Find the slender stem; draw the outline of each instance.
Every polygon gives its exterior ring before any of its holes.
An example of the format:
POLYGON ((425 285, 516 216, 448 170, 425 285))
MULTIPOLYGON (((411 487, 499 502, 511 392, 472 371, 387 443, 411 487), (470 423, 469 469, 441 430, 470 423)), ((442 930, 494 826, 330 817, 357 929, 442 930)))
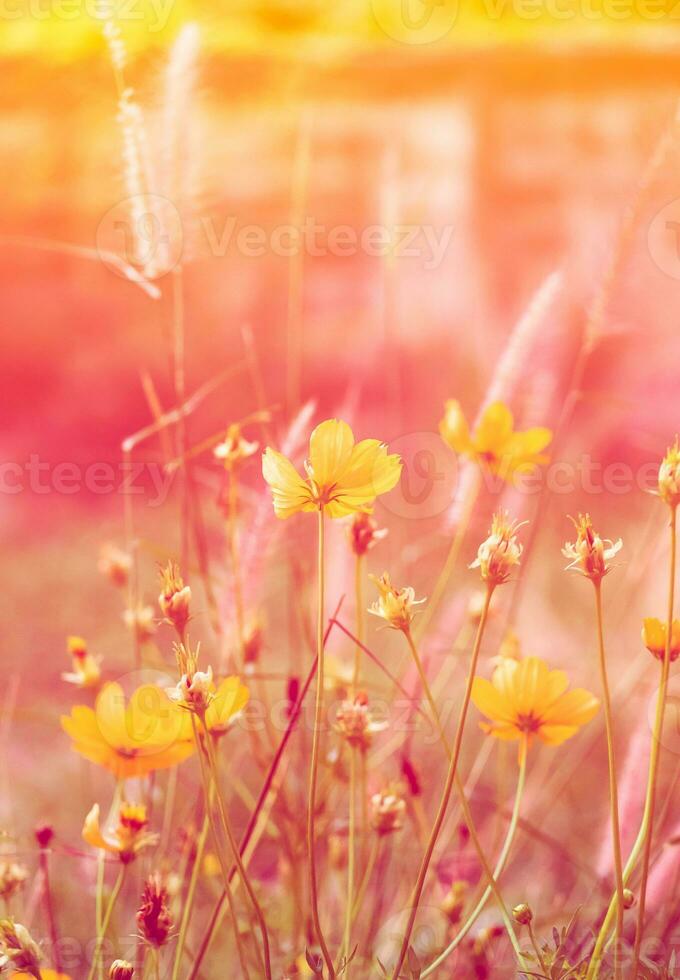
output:
MULTIPOLYGON (((348 958, 350 954, 351 930, 353 915, 355 864, 356 805, 356 771, 357 767, 356 754, 358 750, 350 745, 349 814, 348 843, 347 890, 344 936, 342 948, 344 957, 348 958)), ((350 967, 348 963, 344 976, 349 977, 350 967)))
POLYGON ((125 876, 126 869, 126 865, 121 864, 109 901, 98 932, 93 958, 88 975, 88 980, 92 980, 98 967, 101 955, 102 946, 108 930, 114 906, 121 890, 125 876))
MULTIPOLYGON (((635 867, 648 835, 653 819, 653 806, 652 802, 655 791, 656 774, 665 706, 670 656, 670 645, 672 626, 672 614, 674 602, 674 593, 676 554, 676 513, 673 509, 671 520, 671 548, 669 594, 670 627, 666 639, 666 647, 661 668, 661 679, 657 696, 656 711, 650 754, 647 786, 643 813, 639 831, 623 871, 623 884, 626 885, 635 867)), ((598 976, 604 948, 616 909, 617 897, 613 894, 595 944, 586 976, 586 980, 593 980, 598 976)))
POLYGON ((447 586, 458 560, 479 491, 480 481, 479 473, 477 473, 476 481, 471 489, 470 496, 466 503, 464 510, 455 532, 443 567, 435 584, 427 605, 419 618, 416 631, 418 638, 422 637, 435 614, 438 606, 446 591, 447 586))
MULTIPOLYGON (((459 774, 456 771, 455 786, 461 805, 465 822, 470 832, 470 836, 489 884, 485 895, 484 904, 492 892, 498 904, 511 943, 520 963, 522 962, 521 950, 509 915, 496 880, 497 872, 491 870, 473 821, 465 793, 465 788, 459 774)), ((406 630, 405 635, 415 662, 422 686, 435 721, 442 744, 450 760, 451 751, 432 692, 425 674, 419 654, 410 630, 406 630)), ((520 753, 520 796, 523 788, 526 762, 526 745, 523 741, 520 753)), ((519 800, 514 804, 519 808, 519 800)))
POLYGON ((171 980, 178 980, 184 948, 194 902, 196 888, 202 864, 206 841, 210 828, 209 816, 206 812, 197 843, 196 852, 182 913, 182 917, 176 947, 171 980))
POLYGON ((352 910, 352 923, 355 922, 363 904, 365 894, 373 872, 377 858, 381 837, 376 834, 373 839, 372 845, 370 849, 368 857, 352 910))
POLYGON ((53 951, 53 955, 56 973, 61 973, 61 954, 59 944, 58 933, 50 880, 49 865, 49 853, 47 849, 41 848, 39 857, 39 861, 42 875, 43 893, 45 908, 53 951))
POLYGON ((531 921, 528 924, 528 928, 530 939, 539 963, 543 974, 549 976, 546 964, 536 939, 533 927, 531 921))
POLYGON ((238 489, 238 481, 235 467, 229 467, 228 472, 228 533, 230 553, 232 568, 234 599, 238 638, 237 647, 239 651, 239 658, 242 663, 243 656, 244 630, 244 610, 238 535, 238 512, 239 508, 238 489))
MULTIPOLYGON (((221 794, 217 778, 217 764, 213 740, 206 726, 204 724, 208 762, 210 767, 217 805, 223 828, 231 848, 234 861, 237 867, 239 875, 250 899, 260 930, 263 948, 265 973, 267 980, 272 980, 271 963, 268 933, 265 918, 242 859, 221 794)), ((226 885, 229 883, 229 872, 227 871, 226 885)))
MULTIPOLYGON (((208 770, 201 745, 197 725, 192 714, 192 724, 198 753, 206 807, 206 814, 208 818, 213 839, 224 882, 225 890, 233 925, 235 941, 242 973, 245 980, 249 980, 249 973, 239 931, 237 916, 230 883, 230 870, 224 856, 222 845, 212 812, 213 786, 211 774, 208 770)), ((207 732, 207 739, 211 737, 207 732)))
POLYGON ((392 976, 392 980, 398 980, 399 973, 406 957, 410 940, 432 855, 445 818, 455 780, 462 742, 463 733, 469 705, 476 668, 494 586, 490 583, 487 588, 485 599, 474 643, 464 696, 460 712, 445 784, 438 810, 421 864, 411 902, 411 908, 401 947, 392 976))
MULTIPOLYGON (((363 609, 363 555, 357 555, 355 565, 355 589, 356 611, 356 632, 359 643, 363 643, 363 626, 364 622, 363 609)), ((361 647, 358 643, 355 648, 355 655, 353 679, 352 684, 353 692, 355 692, 359 684, 361 664, 361 647)))
POLYGON ((676 522, 676 507, 671 507, 670 531, 671 541, 668 600, 667 632, 653 734, 652 752, 650 756, 649 787, 649 819, 644 842, 641 881, 638 894, 639 904, 634 951, 632 976, 636 978, 644 927, 646 893, 649 870, 651 848, 654 830, 654 821, 660 752, 663 729, 670 664, 670 656, 674 609, 676 550, 677 543, 676 522))
MULTIPOLYGON (((517 830, 521 801, 525 784, 527 752, 527 739, 523 738, 520 748, 519 759, 519 771, 514 803, 510 822, 503 846, 492 875, 493 881, 497 881, 504 869, 517 830)), ((422 973, 423 980, 437 970, 448 957, 460 944, 472 927, 481 913, 492 892, 490 883, 452 941, 440 955, 422 973)))
POLYGON ((324 519, 323 506, 318 510, 318 555, 317 568, 318 590, 317 629, 317 662, 316 695, 307 817, 307 845, 309 861, 310 895, 312 917, 314 930, 328 970, 329 980, 334 980, 335 972, 333 961, 322 932, 319 913, 315 849, 315 817, 320 738, 322 721, 324 682, 324 610, 325 562, 324 519))
MULTIPOLYGON (((602 606, 601 581, 594 581, 595 593, 600 673, 604 707, 609 776, 611 830, 616 884, 617 906, 616 938, 620 941, 623 937, 623 873, 620 838, 618 792, 614 748, 612 712, 605 653, 602 606)), ((620 978, 619 943, 615 949, 615 961, 614 968, 615 980, 620 978)))

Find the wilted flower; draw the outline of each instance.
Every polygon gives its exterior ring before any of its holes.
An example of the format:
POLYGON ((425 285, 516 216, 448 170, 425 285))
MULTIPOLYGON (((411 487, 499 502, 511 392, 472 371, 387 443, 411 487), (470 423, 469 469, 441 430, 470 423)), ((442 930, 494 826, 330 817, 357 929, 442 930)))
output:
POLYGON ((0 862, 0 897, 6 902, 10 900, 22 887, 28 876, 28 872, 25 866, 12 861, 2 859, 0 862))
POLYGON ((518 662, 507 658, 494 670, 491 681, 475 676, 472 691, 472 701, 479 710, 490 719, 490 723, 482 722, 481 727, 487 732, 503 740, 516 740, 526 736, 529 742, 535 735, 546 744, 557 745, 570 738, 597 713, 599 702, 589 691, 582 689, 567 690, 569 682, 565 672, 558 670, 550 670, 544 661, 534 656, 518 662))
POLYGON ((413 605, 418 605, 426 601, 425 599, 415 600, 415 590, 411 587, 398 589, 391 584, 389 576, 386 571, 379 579, 374 575, 369 576, 379 590, 379 598, 369 607, 368 612, 384 619, 391 628, 403 631, 408 631, 416 613, 413 609, 413 605))
POLYGON ((143 685, 133 693, 127 706, 124 692, 118 683, 109 683, 102 688, 96 699, 94 710, 84 705, 74 706, 70 715, 61 717, 62 727, 73 740, 73 748, 84 757, 109 770, 119 779, 131 778, 176 765, 192 754, 195 748, 188 715, 175 706, 162 689, 154 685, 143 685))
POLYGON ((123 614, 123 619, 128 629, 135 632, 138 640, 142 644, 148 642, 156 632, 156 624, 154 611, 152 607, 148 605, 139 604, 135 609, 126 609, 123 614))
POLYGON ((134 973, 134 966, 126 960, 118 959, 111 964, 109 971, 109 980, 132 980, 134 973))
POLYGON ((523 525, 518 522, 509 520, 507 513, 501 511, 494 514, 488 538, 479 547, 476 560, 471 563, 470 568, 480 567, 481 578, 491 586, 495 586, 506 583, 514 567, 519 564, 523 548, 517 539, 517 531, 523 525))
POLYGON ((387 726, 387 722, 381 722, 374 720, 365 692, 358 692, 353 700, 344 700, 338 712, 335 727, 349 745, 365 750, 371 745, 374 734, 384 730, 387 726))
POLYGON ((168 697, 175 703, 194 712, 200 716, 204 716, 213 697, 214 688, 212 667, 208 667, 207 671, 199 671, 197 667, 198 661, 199 647, 194 651, 184 644, 178 644, 175 649, 178 664, 181 674, 180 680, 176 686, 167 690, 168 697))
POLYGON ((131 863, 141 850, 157 843, 158 835, 147 832, 148 820, 145 806, 125 802, 120 805, 118 823, 113 832, 102 832, 100 825, 100 808, 95 803, 85 819, 82 835, 85 842, 96 848, 118 855, 123 864, 131 863))
POLYGON ((456 452, 476 461, 504 479, 510 480, 518 473, 528 472, 535 467, 547 463, 549 458, 542 453, 552 439, 552 433, 548 428, 538 427, 521 432, 515 431, 512 412, 501 402, 492 403, 484 412, 473 433, 471 433, 458 401, 448 400, 445 407, 445 414, 439 425, 440 434, 446 443, 456 452))
POLYGON ((360 511, 370 512, 377 496, 384 494, 397 484, 401 471, 401 461, 398 455, 388 455, 386 446, 375 439, 369 439, 356 443, 351 429, 347 423, 333 419, 319 424, 311 433, 308 459, 305 463, 306 480, 301 477, 287 458, 269 447, 263 455, 262 469, 264 478, 271 488, 276 516, 285 519, 296 513, 322 509, 330 518, 339 518, 360 511))
POLYGON ((41 957, 39 948, 25 927, 9 918, 0 919, 0 968, 6 965, 10 967, 12 972, 24 972, 36 978, 36 980, 41 980, 39 965, 41 957))
POLYGON ((372 828, 381 836, 387 835, 399 830, 403 827, 406 810, 406 805, 399 788, 391 785, 371 796, 371 814, 370 819, 372 828))
POLYGON ((578 521, 571 518, 577 532, 576 542, 567 542, 562 550, 562 554, 571 561, 566 569, 573 569, 598 584, 611 569, 610 562, 621 549, 623 545, 620 538, 615 543, 609 539, 603 539, 594 531, 590 515, 579 515, 578 521))
POLYGON ((657 491, 653 491, 659 496, 674 510, 680 502, 680 448, 677 435, 674 444, 668 448, 659 468, 657 491))
POLYGON ((100 683, 101 677, 100 663, 102 659, 93 657, 88 651, 86 641, 80 636, 68 636, 67 641, 67 649, 72 659, 73 671, 61 673, 62 679, 79 687, 86 688, 96 687, 100 683))
POLYGON ((257 452, 259 446, 259 442, 246 440, 242 433, 241 426, 237 423, 229 425, 225 439, 216 446, 213 451, 215 459, 221 462, 227 470, 231 469, 257 452))
MULTIPOLYGON (((645 618, 643 622, 642 635, 642 640, 647 649, 658 659, 663 661, 665 656, 667 637, 667 624, 656 618, 645 618)), ((673 620, 671 633, 670 652, 670 662, 674 662, 680 655, 680 620, 673 620)))
POLYGON ((180 636, 183 636, 188 621, 190 617, 191 590, 189 586, 184 584, 178 565, 170 560, 160 571, 161 592, 158 600, 161 611, 168 622, 172 624, 180 636))
POLYGON ((112 583, 118 587, 123 587, 127 584, 132 567, 132 557, 126 552, 112 544, 107 543, 102 547, 98 564, 98 568, 101 573, 109 578, 112 583))
POLYGON ((353 552, 358 557, 364 555, 375 546, 378 542, 386 537, 388 533, 387 529, 379 529, 376 521, 370 514, 363 512, 356 513, 347 529, 347 537, 353 552))
POLYGON ((173 925, 173 920, 168 903, 168 893, 161 881, 160 877, 157 873, 151 875, 145 883, 139 908, 136 914, 136 920, 142 936, 145 941, 156 948, 162 947, 167 941, 173 925))

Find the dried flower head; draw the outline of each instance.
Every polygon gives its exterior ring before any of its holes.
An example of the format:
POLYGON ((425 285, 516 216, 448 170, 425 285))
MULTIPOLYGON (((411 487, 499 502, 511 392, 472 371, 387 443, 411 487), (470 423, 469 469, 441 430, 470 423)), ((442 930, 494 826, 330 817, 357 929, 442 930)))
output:
POLYGON ((457 880, 452 883, 449 891, 440 904, 440 908, 449 921, 450 925, 455 925, 459 923, 466 903, 469 891, 469 883, 464 880, 457 880))
MULTIPOLYGON (((667 638, 667 624, 656 618, 644 618, 642 632, 642 642, 653 656, 662 661, 665 657, 667 638)), ((670 662, 674 662, 680 655, 680 620, 673 620, 669 650, 670 662)))
POLYGON ((373 575, 369 576, 379 590, 379 598, 369 607, 368 612, 385 620, 390 628, 407 632, 417 612, 413 607, 426 601, 425 599, 415 600, 415 591, 411 586, 399 589, 392 585, 388 573, 386 572, 379 578, 373 575))
POLYGON ((146 880, 142 894, 140 906, 136 914, 136 919, 142 938, 151 945, 157 948, 162 947, 167 941, 173 925, 173 920, 168 903, 168 892, 162 883, 159 873, 154 873, 146 880))
POLYGON ((276 516, 285 519, 296 513, 322 510, 331 518, 339 518, 361 511, 370 512, 377 497, 393 489, 400 477, 402 464, 398 455, 389 455, 385 445, 374 439, 366 439, 356 444, 350 425, 342 421, 332 419, 323 422, 314 429, 310 437, 309 456, 305 464, 306 478, 301 477, 288 458, 268 447, 263 455, 262 470, 264 478, 271 488, 276 516))
POLYGON ((517 538, 517 532, 524 522, 510 521, 507 513, 500 511, 492 517, 492 524, 487 538, 479 547, 476 560, 471 563, 470 568, 479 567, 482 579, 490 586, 496 586, 507 582, 514 567, 519 565, 521 555, 523 549, 517 538))
POLYGON ((36 841, 41 849, 48 848, 54 837, 54 828, 49 824, 40 824, 35 829, 34 833, 36 841))
POLYGON ((9 972, 24 972, 36 978, 36 980, 41 980, 39 964, 41 957, 39 948, 25 927, 9 918, 0 919, 0 968, 7 966, 11 968, 9 972))
POLYGON ((378 835, 383 836, 390 834, 399 830, 403 827, 406 810, 406 805, 402 795, 400 786, 391 784, 371 797, 371 812, 370 819, 371 825, 378 835))
POLYGON ((458 400, 450 400, 446 402, 444 418, 440 421, 439 430, 442 438, 455 452, 476 461, 493 473, 511 481, 517 474, 529 472, 537 466, 546 464, 549 458, 542 452, 552 440, 552 433, 548 428, 539 427, 520 432, 515 430, 513 415, 507 406, 500 402, 495 402, 486 408, 473 433, 471 433, 458 400))
POLYGON ((109 980, 132 980, 134 973, 134 966, 126 960, 118 959, 113 961, 109 970, 109 980))
POLYGON ((227 470, 232 469, 256 453, 259 448, 259 443, 255 441, 249 441, 244 438, 240 424, 234 423, 229 426, 224 440, 217 445, 213 451, 215 459, 222 463, 227 470))
POLYGON ((207 671, 198 671, 198 660, 200 645, 193 651, 188 645, 181 643, 175 646, 176 657, 181 676, 177 685, 167 690, 168 697, 175 703, 203 717, 207 710, 213 697, 214 688, 212 666, 208 667, 207 671))
POLYGON ((386 537, 388 533, 387 529, 380 529, 376 521, 371 515, 363 512, 355 514, 347 529, 347 536, 352 552, 359 557, 364 555, 375 546, 378 542, 386 537))
POLYGON ((101 680, 100 658, 96 658, 89 653, 86 642, 81 636, 68 636, 67 641, 67 650, 72 660, 72 671, 62 673, 62 679, 81 688, 90 688, 97 687, 101 680))
POLYGON ((365 750, 370 747, 375 733, 382 731, 387 727, 387 722, 376 721, 372 715, 367 696, 365 692, 358 692, 353 700, 345 700, 338 711, 335 728, 347 742, 351 746, 365 750))
POLYGON ((102 547, 98 564, 98 568, 100 573, 108 577, 113 584, 118 587, 123 587, 127 584, 132 567, 132 557, 126 552, 112 544, 108 543, 102 547))
POLYGON ((8 860, 2 859, 0 862, 0 897, 6 902, 10 900, 22 887, 28 876, 28 871, 26 867, 18 863, 8 860))
POLYGON ((126 609, 123 614, 123 619, 126 626, 131 632, 135 632, 138 641, 143 644, 149 641, 156 633, 156 624, 154 611, 152 607, 148 605, 139 604, 135 609, 126 609))
POLYGON ((680 447, 677 435, 674 444, 668 448, 659 468, 657 488, 654 492, 674 510, 680 502, 680 447))
POLYGON ((96 848, 118 855, 122 863, 127 864, 134 860, 140 851, 157 843, 158 835, 147 832, 148 819, 145 805, 123 802, 119 809, 118 822, 113 832, 102 831, 100 824, 100 814, 99 805, 95 804, 85 818, 82 835, 85 842, 96 848))
POLYGON ((161 592, 158 600, 161 611, 168 622, 172 624, 182 638, 190 617, 191 590, 189 586, 185 585, 179 570, 179 566, 174 561, 169 561, 160 571, 161 592))
POLYGON ((561 553, 571 561, 566 569, 572 569, 589 578, 595 583, 599 583, 602 579, 611 569, 610 561, 616 556, 623 546, 621 538, 614 542, 608 539, 603 539, 594 531, 590 515, 579 515, 578 520, 571 519, 577 531, 576 541, 566 543, 561 553))

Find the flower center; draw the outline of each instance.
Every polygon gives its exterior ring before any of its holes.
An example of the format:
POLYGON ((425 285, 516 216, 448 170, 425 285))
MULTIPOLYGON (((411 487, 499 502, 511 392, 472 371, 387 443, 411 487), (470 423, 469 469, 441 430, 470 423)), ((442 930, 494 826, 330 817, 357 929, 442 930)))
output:
POLYGON ((531 712, 527 714, 517 714, 516 725, 521 731, 527 733, 534 733, 539 730, 541 723, 540 719, 531 712))

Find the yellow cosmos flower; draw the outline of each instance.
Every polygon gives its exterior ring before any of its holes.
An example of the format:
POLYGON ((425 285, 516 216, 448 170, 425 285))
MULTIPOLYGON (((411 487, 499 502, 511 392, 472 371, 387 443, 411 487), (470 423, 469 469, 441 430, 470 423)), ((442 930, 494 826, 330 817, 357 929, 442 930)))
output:
POLYGON ((314 429, 310 438, 309 457, 305 463, 306 479, 300 476, 290 461, 278 451, 267 448, 263 456, 262 470, 264 478, 271 488, 276 516, 285 519, 296 513, 322 509, 330 518, 339 518, 358 512, 371 512, 376 497, 393 489, 400 477, 402 463, 398 454, 388 454, 386 446, 377 440, 368 439, 355 443, 353 432, 347 423, 334 419, 323 422, 314 429))
MULTIPOLYGON (((663 661, 665 656, 667 632, 667 625, 656 618, 645 618, 643 622, 642 639, 645 646, 656 658, 663 661)), ((669 656, 672 663, 680 656, 680 620, 674 619, 672 624, 669 656)))
POLYGON ((523 431, 515 431, 513 415, 506 405, 500 402, 492 403, 485 411, 472 434, 458 401, 448 400, 445 406, 445 413, 439 425, 440 434, 449 447, 457 453, 468 457, 487 467, 494 474, 511 481, 517 473, 526 472, 549 461, 549 457, 541 452, 549 445, 553 434, 548 428, 538 427, 523 431))
POLYGON ((146 831, 149 822, 145 805, 124 802, 119 809, 118 824, 113 832, 102 830, 100 824, 100 812, 99 805, 95 803, 86 817, 82 831, 83 840, 93 847, 118 855, 122 863, 126 864, 131 862, 141 850, 158 842, 158 835, 146 831))
POLYGON ((472 702, 491 721, 480 723, 483 730, 502 740, 516 740, 526 736, 529 741, 536 735, 545 744, 558 745, 571 737, 598 712, 599 702, 592 693, 583 689, 567 690, 569 683, 566 673, 559 670, 550 670, 544 661, 535 657, 529 657, 519 662, 508 658, 504 659, 494 671, 491 681, 480 677, 473 679, 472 702))
POLYGON ((97 696, 94 709, 81 705, 74 706, 69 716, 62 716, 60 724, 73 741, 73 749, 89 760, 109 770, 119 779, 141 776, 155 770, 172 767, 190 756, 195 749, 189 715, 176 706, 158 686, 144 685, 133 692, 128 705, 122 687, 114 682, 105 685, 97 696))

